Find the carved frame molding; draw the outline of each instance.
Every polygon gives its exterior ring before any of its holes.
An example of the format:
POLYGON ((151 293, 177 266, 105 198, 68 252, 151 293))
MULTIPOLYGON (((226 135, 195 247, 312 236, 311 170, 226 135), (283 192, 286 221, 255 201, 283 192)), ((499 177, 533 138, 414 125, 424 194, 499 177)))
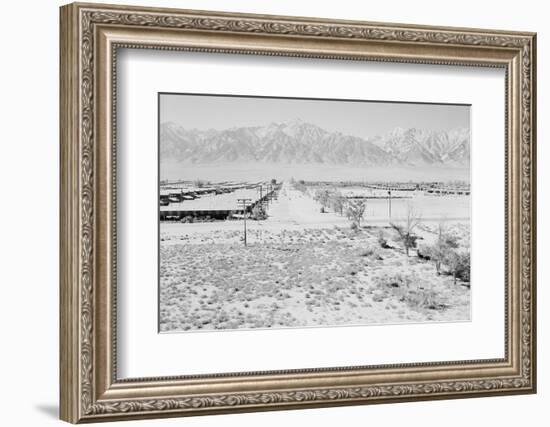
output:
MULTIPOLYGON (((326 20, 83 4, 71 4, 61 8, 61 402, 61 419, 73 422, 213 413, 472 396, 506 393, 530 393, 535 391, 536 376, 535 305, 536 190, 535 179, 535 34, 523 33, 326 20), (342 59, 505 67, 508 75, 507 111, 508 162, 518 161, 508 166, 507 196, 515 191, 507 219, 508 262, 513 266, 508 272, 510 301, 507 306, 507 357, 501 361, 477 361, 373 368, 355 366, 349 375, 377 375, 377 381, 354 382, 344 386, 335 380, 331 387, 308 381, 327 370, 310 370, 278 372, 274 381, 283 381, 272 388, 225 392, 219 385, 241 380, 241 375, 223 375, 204 378, 212 392, 173 394, 179 385, 185 386, 186 378, 144 379, 130 382, 116 381, 116 339, 111 334, 116 327, 116 298, 108 295, 100 278, 105 274, 116 275, 116 257, 102 250, 106 247, 116 248, 116 237, 100 234, 114 226, 106 224, 117 215, 113 212, 115 189, 106 201, 99 187, 107 188, 113 181, 104 184, 98 152, 110 148, 102 143, 102 135, 113 135, 116 124, 114 67, 117 47, 165 49, 342 59), (191 34, 198 40, 215 35, 215 40, 229 40, 217 46, 196 44, 162 43, 164 34, 191 34), (449 368, 448 379, 440 375, 432 380, 412 380, 407 375, 415 371, 428 375, 449 368), (158 33, 157 41, 145 42, 130 35, 136 30, 146 38, 158 33), (263 37, 277 45, 272 48, 251 46, 263 37), (282 387, 285 379, 303 379, 303 386, 282 387), (98 85, 102 68, 112 75, 98 85), (505 374, 493 374, 491 370, 508 368, 505 374), (319 39, 325 43, 315 50, 311 48, 319 39), (110 257, 113 261, 107 269, 102 263, 110 257), (166 390, 151 392, 155 385, 166 390), (112 35, 127 32, 123 39, 112 35), (110 51, 110 58, 98 55, 110 51), (110 100, 110 107, 104 107, 104 100, 110 100), (251 44, 242 44, 249 35, 251 44), (393 46, 399 46, 400 52, 393 52, 393 46)), ((343 368, 328 369, 326 383, 347 371, 343 368)), ((271 373, 250 373, 250 382, 271 373)), ((116 169, 115 155, 104 154, 116 169)))

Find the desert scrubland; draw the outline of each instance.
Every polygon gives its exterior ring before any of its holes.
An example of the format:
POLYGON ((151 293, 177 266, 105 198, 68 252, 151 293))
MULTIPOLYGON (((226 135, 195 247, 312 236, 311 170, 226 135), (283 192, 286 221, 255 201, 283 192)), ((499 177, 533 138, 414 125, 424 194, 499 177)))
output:
MULTIPOLYGON (((247 246, 244 245, 244 224, 242 218, 220 221, 162 221, 160 227, 160 328, 161 332, 323 326, 424 322, 468 321, 470 317, 469 251, 470 241, 470 196, 429 196, 419 192, 392 200, 392 218, 388 214, 388 199, 365 199, 360 219, 356 219, 337 203, 323 198, 316 186, 286 181, 274 199, 265 203, 265 218, 247 221, 247 246), (407 222, 414 228, 407 234, 407 222)), ((335 188, 336 194, 347 196, 351 188, 335 188)), ((348 204, 361 203, 361 194, 355 194, 348 204)), ((215 195, 203 203, 215 204, 215 195)), ((351 189, 360 193, 365 189, 351 189)))

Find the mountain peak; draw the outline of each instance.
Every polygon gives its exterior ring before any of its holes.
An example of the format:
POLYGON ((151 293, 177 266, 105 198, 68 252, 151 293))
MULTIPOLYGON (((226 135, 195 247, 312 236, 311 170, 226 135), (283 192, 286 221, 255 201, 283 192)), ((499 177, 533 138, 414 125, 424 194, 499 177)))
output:
POLYGON ((325 164, 362 166, 381 165, 464 167, 469 165, 470 142, 468 129, 459 128, 448 131, 436 131, 412 128, 396 128, 384 135, 369 139, 346 135, 339 132, 330 132, 314 124, 296 118, 282 122, 273 122, 266 126, 246 127, 235 127, 225 130, 213 130, 203 131, 186 129, 172 122, 166 122, 161 125, 161 158, 193 163, 231 162, 238 161, 254 161, 293 164, 325 164))
POLYGON ((289 126, 299 126, 305 123, 301 118, 297 117, 295 118, 286 120, 283 123, 289 126))

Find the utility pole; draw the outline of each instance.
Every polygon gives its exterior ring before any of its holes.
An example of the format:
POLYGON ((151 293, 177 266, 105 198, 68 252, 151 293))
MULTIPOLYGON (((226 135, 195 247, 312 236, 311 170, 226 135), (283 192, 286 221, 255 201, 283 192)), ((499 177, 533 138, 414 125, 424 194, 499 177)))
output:
POLYGON ((246 222, 247 210, 247 203, 252 201, 253 200, 249 198, 246 198, 242 199, 238 199, 238 203, 242 203, 243 207, 243 211, 244 229, 244 245, 247 246, 247 233, 246 222))
POLYGON ((389 217, 391 221, 391 190, 388 190, 388 194, 389 208, 389 217))
MULTIPOLYGON (((263 194, 264 194, 263 189, 263 183, 260 183, 260 189, 259 187, 260 193, 260 198, 258 203, 262 211, 264 209, 264 205, 263 194)), ((267 195, 267 187, 266 189, 266 197, 267 195)))

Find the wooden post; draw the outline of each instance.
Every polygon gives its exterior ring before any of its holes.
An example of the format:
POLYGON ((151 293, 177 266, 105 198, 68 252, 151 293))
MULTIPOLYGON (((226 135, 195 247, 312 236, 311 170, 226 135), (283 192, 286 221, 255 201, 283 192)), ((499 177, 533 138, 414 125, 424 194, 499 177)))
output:
POLYGON ((248 198, 243 198, 245 199, 238 199, 238 202, 241 202, 243 206, 243 210, 244 230, 244 245, 247 246, 247 237, 246 218, 247 213, 246 211, 248 202, 251 202, 252 199, 248 198))

